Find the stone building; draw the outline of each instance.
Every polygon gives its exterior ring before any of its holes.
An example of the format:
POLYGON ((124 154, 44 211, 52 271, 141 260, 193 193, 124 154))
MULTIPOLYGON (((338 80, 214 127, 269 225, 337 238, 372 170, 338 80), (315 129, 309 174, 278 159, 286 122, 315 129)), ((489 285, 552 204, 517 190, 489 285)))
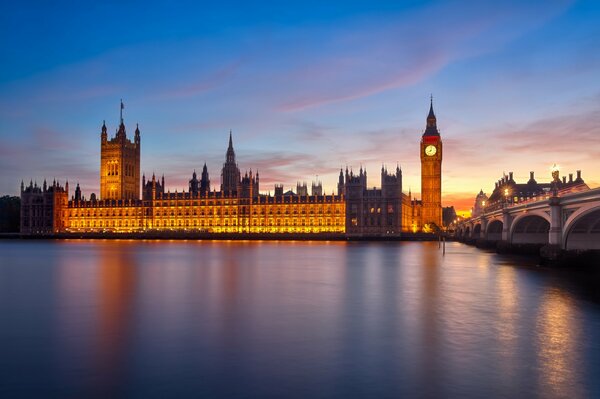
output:
POLYGON ((25 187, 23 181, 21 184, 21 201, 20 232, 23 234, 52 234, 64 231, 69 227, 68 218, 68 195, 69 185, 67 181, 64 187, 55 181, 49 187, 44 179, 43 185, 40 187, 36 183, 30 182, 29 186, 25 187))
POLYGON ((101 152, 100 175, 100 195, 101 199, 140 199, 140 150, 141 142, 140 131, 138 125, 136 128, 133 142, 127 138, 123 117, 123 101, 121 103, 120 123, 115 136, 110 139, 108 137, 106 123, 104 121, 101 131, 101 152))
POLYGON ((361 167, 357 175, 347 169, 344 184, 344 194, 346 201, 346 235, 350 237, 357 236, 400 236, 402 229, 402 174, 398 165, 395 173, 389 174, 384 166, 381 170, 381 188, 367 189, 367 171, 361 167))
POLYGON ((154 174, 147 181, 144 174, 140 185, 140 130, 136 129, 133 142, 127 138, 122 114, 123 106, 121 102, 120 125, 114 138, 108 140, 106 124, 102 125, 101 138, 100 199, 93 194, 86 200, 78 186, 72 199, 68 201, 68 185, 63 188, 56 183, 50 188, 33 185, 22 187, 21 195, 23 202, 21 231, 25 234, 39 234, 63 232, 134 232, 157 231, 194 231, 212 233, 268 233, 345 234, 349 237, 398 237, 403 232, 416 232, 431 226, 441 226, 441 161, 442 145, 431 103, 426 128, 421 140, 422 200, 402 193, 402 173, 398 165, 390 174, 384 165, 381 170, 379 188, 368 188, 366 169, 361 168, 358 174, 340 169, 336 195, 324 195, 322 182, 312 182, 310 196, 306 183, 297 183, 297 193, 290 191, 284 193, 283 185, 275 185, 274 196, 260 193, 260 173, 247 172, 242 176, 236 160, 231 130, 221 176, 220 191, 212 191, 208 170, 205 163, 199 180, 195 170, 188 182, 188 192, 166 191, 164 175, 159 181, 154 174))

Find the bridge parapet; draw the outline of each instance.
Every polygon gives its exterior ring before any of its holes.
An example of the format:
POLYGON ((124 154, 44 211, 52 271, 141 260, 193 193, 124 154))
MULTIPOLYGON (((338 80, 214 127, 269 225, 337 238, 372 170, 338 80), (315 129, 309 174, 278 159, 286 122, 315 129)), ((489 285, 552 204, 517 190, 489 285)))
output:
POLYGON ((494 204, 485 208, 481 215, 460 221, 455 229, 459 237, 495 241, 502 240, 510 244, 514 243, 535 244, 548 244, 557 246, 561 249, 600 249, 600 188, 584 190, 580 188, 560 191, 553 195, 539 196, 513 204, 508 203, 494 204), (501 236, 497 233, 501 222, 501 236))

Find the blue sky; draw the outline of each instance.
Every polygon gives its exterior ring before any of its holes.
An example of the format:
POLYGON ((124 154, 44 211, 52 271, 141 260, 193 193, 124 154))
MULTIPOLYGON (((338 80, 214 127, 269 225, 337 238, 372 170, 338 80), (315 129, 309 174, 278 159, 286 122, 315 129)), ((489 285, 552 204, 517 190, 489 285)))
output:
POLYGON ((125 121, 130 135, 138 122, 142 133, 142 168, 147 175, 164 173, 170 190, 185 188, 192 171, 207 162, 213 185, 218 186, 230 128, 241 170, 260 170, 262 191, 272 191, 274 182, 290 186, 320 177, 328 193, 334 189, 340 167, 367 167, 370 186, 378 186, 381 163, 403 169, 405 191, 420 189, 419 140, 424 127, 431 93, 444 143, 444 203, 464 208, 481 188, 489 192, 503 172, 514 171, 517 179, 526 180, 532 169, 541 181, 549 178, 549 166, 558 162, 566 174, 582 168, 584 178, 592 187, 600 184, 600 3, 591 1, 489 2, 319 2, 179 2, 178 6, 163 2, 110 1, 89 5, 78 2, 19 2, 0 5, 0 194, 17 194, 21 179, 67 179, 81 183, 85 195, 99 190, 99 129, 105 119, 111 133, 117 127, 120 98, 125 102, 125 121))

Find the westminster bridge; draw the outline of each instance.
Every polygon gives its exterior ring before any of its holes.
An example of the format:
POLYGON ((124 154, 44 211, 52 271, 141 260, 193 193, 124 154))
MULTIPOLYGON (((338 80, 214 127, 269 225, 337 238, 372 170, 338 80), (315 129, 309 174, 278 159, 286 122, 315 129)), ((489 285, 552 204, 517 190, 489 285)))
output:
POLYGON ((600 188, 577 192, 553 192, 518 203, 502 202, 485 207, 480 215, 458 222, 455 228, 455 237, 467 241, 474 241, 479 240, 490 243, 504 242, 510 244, 526 244, 549 245, 564 250, 600 250, 600 188))

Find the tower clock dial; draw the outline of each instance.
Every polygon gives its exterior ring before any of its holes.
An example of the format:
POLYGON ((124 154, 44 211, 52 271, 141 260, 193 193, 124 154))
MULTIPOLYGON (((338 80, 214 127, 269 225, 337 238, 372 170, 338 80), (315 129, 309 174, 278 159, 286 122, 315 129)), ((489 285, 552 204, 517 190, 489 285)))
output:
POLYGON ((436 154, 437 150, 436 146, 432 145, 428 145, 425 149, 425 154, 428 156, 433 156, 436 154))

